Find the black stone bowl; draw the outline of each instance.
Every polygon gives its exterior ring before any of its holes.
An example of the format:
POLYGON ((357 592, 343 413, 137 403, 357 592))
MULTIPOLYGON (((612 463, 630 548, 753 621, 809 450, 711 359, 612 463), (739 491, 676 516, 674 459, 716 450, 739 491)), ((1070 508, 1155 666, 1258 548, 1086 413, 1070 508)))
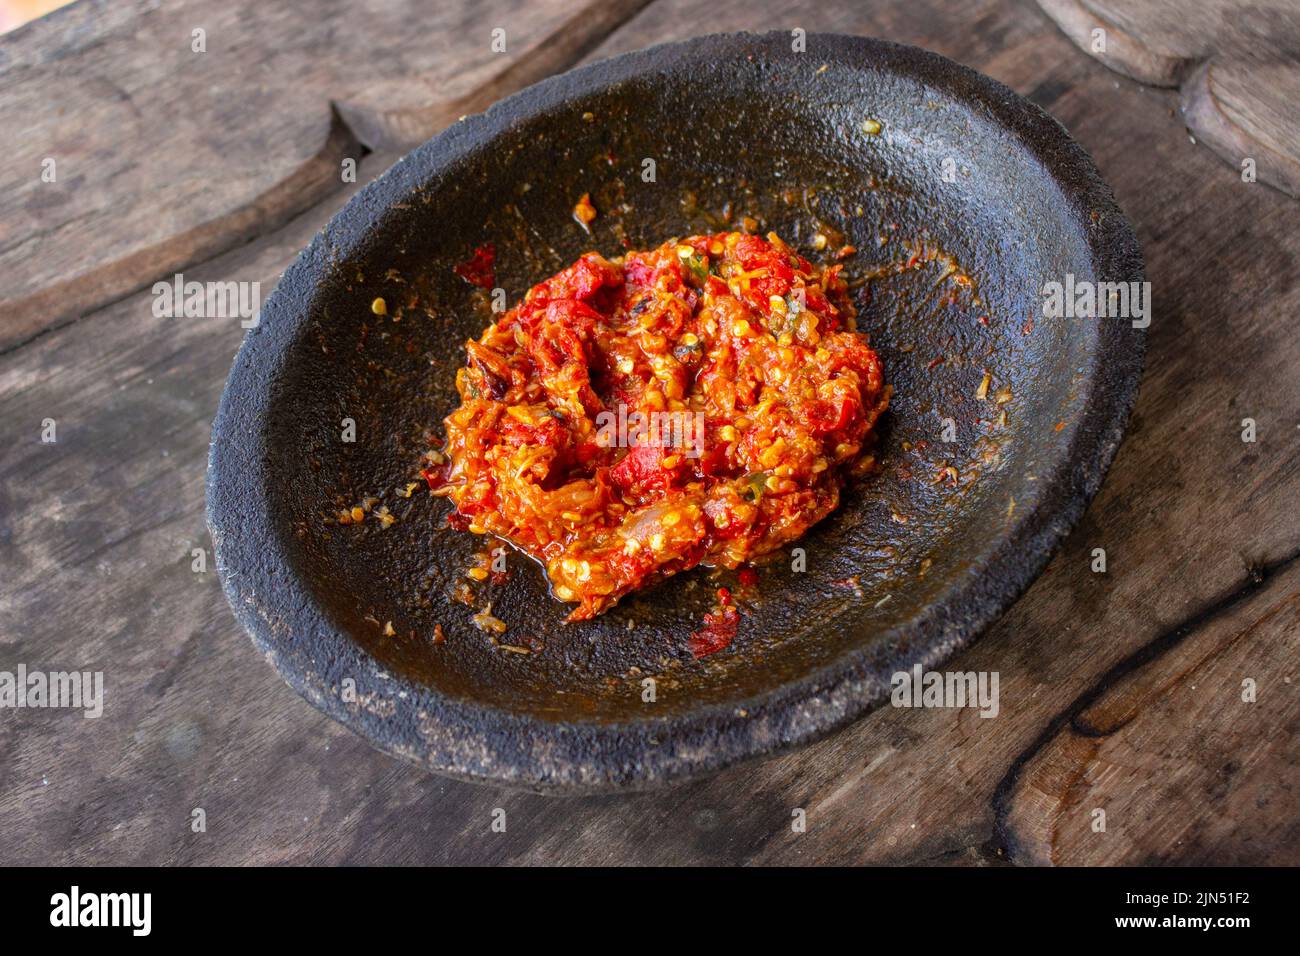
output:
POLYGON ((1144 337, 1127 320, 1043 319, 1041 290, 1048 281, 1141 281, 1141 253, 1118 207, 1088 157, 1053 119, 1000 84, 929 52, 864 38, 812 35, 801 54, 783 34, 712 36, 617 57, 540 83, 444 131, 354 197, 286 272, 236 359, 212 433, 207 512, 224 587, 238 617, 269 661, 301 695, 384 750, 441 773, 547 792, 606 791, 680 780, 829 733, 886 699, 894 672, 939 667, 1022 594, 1094 495, 1117 448, 1140 381, 1144 337), (730 648, 696 661, 687 646, 720 585, 737 588, 735 575, 695 568, 587 623, 563 624, 569 607, 550 597, 540 569, 512 551, 508 580, 470 583, 473 606, 462 603, 466 571, 491 541, 446 527, 447 503, 417 486, 420 456, 457 402, 453 381, 466 342, 491 320, 489 296, 453 271, 486 242, 497 248, 496 281, 511 300, 591 247, 611 256, 681 235, 741 226, 775 231, 816 261, 848 244, 860 318, 895 390, 878 453, 883 470, 846 491, 841 508, 738 592, 744 619, 730 648), (471 618, 488 604, 510 629, 500 636, 480 630, 471 618), (583 192, 600 212, 588 235, 571 214, 583 192), (372 515, 357 526, 334 523, 338 513, 371 498, 372 515), (397 519, 388 528, 372 514, 382 507, 397 519), (389 302, 387 317, 371 313, 375 297, 389 302))

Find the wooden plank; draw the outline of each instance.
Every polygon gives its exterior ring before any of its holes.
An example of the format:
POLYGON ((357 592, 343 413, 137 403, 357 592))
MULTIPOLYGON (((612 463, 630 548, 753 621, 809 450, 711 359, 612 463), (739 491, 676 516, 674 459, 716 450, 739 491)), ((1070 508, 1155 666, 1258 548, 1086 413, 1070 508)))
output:
MULTIPOLYGON (((286 752, 314 752, 336 735, 265 666, 232 620, 213 569, 202 509, 209 425, 228 367, 243 334, 237 319, 155 319, 149 293, 138 293, 101 311, 90 336, 82 323, 52 331, 0 359, 0 394, 5 395, 7 449, 0 463, 0 560, 6 571, 0 590, 0 659, 40 668, 102 670, 106 676, 104 717, 97 719, 27 710, 5 711, 0 721, 1 861, 114 858, 126 863, 177 859, 191 838, 211 855, 239 825, 239 815, 266 805, 269 761, 286 774, 277 785, 284 794, 306 792, 292 776, 302 768, 286 752), (187 820, 195 806, 210 812, 210 840, 189 832, 187 820), (55 444, 40 443, 40 423, 50 417, 57 423, 55 444), (206 548, 207 572, 192 572, 194 547, 206 548), (69 842, 57 822, 73 823, 84 838, 69 842)), ((279 232, 194 271, 195 279, 226 278, 272 284, 292 257, 328 219, 334 208, 326 204, 279 232)), ((357 742, 370 773, 392 772, 393 764, 357 742)), ((275 859, 274 840, 259 831, 259 859, 275 859)), ((363 172, 373 173, 396 157, 385 154, 363 172)))
POLYGON ((1160 86, 1182 86, 1184 116, 1190 132, 1240 171, 1246 159, 1253 161, 1253 175, 1295 197, 1300 197, 1300 111, 1294 107, 1300 95, 1300 63, 1294 55, 1300 40, 1300 6, 1291 0, 1278 0, 1245 6, 1237 0, 1198 0, 1194 5, 1176 0, 1039 0, 1040 5, 1078 46, 1112 68, 1142 82, 1160 86))
MULTIPOLYGON (((0 395, 7 440, 0 451, 0 665, 104 669, 108 686, 102 719, 24 710, 0 712, 0 862, 246 863, 303 862, 720 862, 1076 862, 1120 860, 1299 862, 1288 801, 1264 798, 1295 782, 1295 760, 1274 742, 1294 733, 1294 711, 1277 704, 1282 631, 1293 635, 1300 445, 1293 389, 1300 353, 1287 318, 1300 308, 1293 206, 1280 194, 1236 177, 1186 140, 1173 95, 1118 79, 1074 49, 1046 18, 1006 0, 984 0, 955 18, 934 0, 901 0, 868 9, 809 4, 775 16, 738 1, 659 0, 589 55, 642 46, 712 21, 755 30, 785 25, 878 34, 931 47, 996 76, 1052 110, 1093 154, 1140 233, 1157 304, 1144 383, 1133 427, 1097 502, 1045 574, 998 625, 950 666, 1000 672, 1001 714, 986 721, 970 711, 883 709, 823 742, 668 792, 563 801, 440 780, 393 761, 318 714, 283 685, 234 625, 213 573, 192 573, 190 548, 207 545, 201 493, 209 423, 240 333, 236 320, 155 320, 148 294, 134 294, 77 323, 0 356, 0 395), (1173 826, 1187 803, 1154 800, 1140 788, 1169 771, 1166 749, 1197 747, 1198 815, 1190 829, 1173 826), (1266 676, 1251 728, 1231 695, 1189 696, 1248 667, 1266 676), (1047 786, 1069 763, 1075 718, 1106 734, 1074 789, 1047 786), (1075 800, 1112 808, 1104 846, 1050 821, 1067 821, 1075 800), (58 444, 40 444, 41 420, 59 421, 58 444), (1090 571, 1094 547, 1108 550, 1108 573, 1090 571), (1257 421, 1258 441, 1241 442, 1241 419, 1257 421), (1241 768, 1208 786, 1212 769, 1232 761, 1241 768), (190 813, 206 810, 207 833, 190 832, 190 813), (488 829, 496 807, 507 810, 507 832, 488 829), (808 832, 791 831, 793 809, 807 810, 808 832), (1271 568, 1265 586, 1250 587, 1256 568, 1271 568), (1131 772, 1095 773, 1120 760, 1131 772)), ((343 197, 333 197, 274 233, 190 270, 187 278, 272 282, 343 197)), ((363 160, 363 178, 378 171, 392 155, 363 160)))
POLYGON ((1300 700, 1295 691, 1297 651, 1300 647, 1300 564, 1292 557, 1276 575, 1254 579, 1210 608, 1195 625, 1163 635, 1159 655, 1148 662, 1140 651, 1062 714, 1059 727, 1005 781, 994 808, 1002 811, 999 832, 1020 859, 1037 864, 1149 865, 1173 862, 1195 865, 1295 864, 1300 843, 1300 818, 1293 812, 1300 771, 1295 743, 1300 724, 1300 700))
POLYGON ((0 136, 12 152, 0 172, 0 267, 7 279, 0 293, 0 350, 88 312, 188 265, 263 233, 343 188, 343 160, 420 143, 464 113, 480 110, 502 95, 567 66, 587 47, 648 0, 584 0, 574 3, 491 0, 464 5, 370 0, 316 4, 308 17, 294 5, 194 0, 163 5, 136 0, 129 4, 78 3, 0 38, 0 136), (493 52, 493 30, 504 30, 504 52, 493 52), (203 30, 203 52, 195 52, 194 30, 203 30))

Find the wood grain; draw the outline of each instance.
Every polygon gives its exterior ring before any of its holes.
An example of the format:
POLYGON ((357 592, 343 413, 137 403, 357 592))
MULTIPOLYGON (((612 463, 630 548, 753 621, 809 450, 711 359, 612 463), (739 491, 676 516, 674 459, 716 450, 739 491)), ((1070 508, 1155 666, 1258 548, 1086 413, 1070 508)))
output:
MULTIPOLYGON (((586 54, 590 58, 686 35, 693 25, 846 30, 918 43, 986 71, 1052 111, 1091 152, 1140 234, 1157 309, 1149 335, 1148 367, 1133 425, 1098 499, 1042 577, 993 630, 949 666, 1000 672, 1001 714, 986 720, 972 711, 883 709, 824 741, 667 792, 567 801, 445 781, 393 761, 320 715, 279 681, 234 623, 212 570, 192 572, 191 548, 209 548, 203 521, 203 476, 210 419, 241 333, 237 320, 154 319, 149 294, 135 293, 0 355, 0 567, 0 665, 105 670, 105 716, 27 710, 0 711, 0 862, 60 863, 1050 863, 1237 862, 1300 864, 1295 818, 1295 648, 1300 540, 1300 416, 1294 387, 1300 356, 1290 317, 1300 311, 1294 204, 1277 192, 1242 180, 1188 140, 1176 112, 1177 94, 1138 86, 1080 54, 1044 15, 1008 0, 980 0, 957 14, 933 0, 794 6, 774 15, 741 0, 658 0, 586 54), (42 419, 57 419, 58 443, 40 443, 42 419), (1257 703, 1240 701, 1241 679, 1257 679, 1257 703), (1092 808, 1107 809, 1107 832, 1090 831, 1092 808), (1095 547, 1107 549, 1107 573, 1090 570, 1095 547), (494 808, 507 811, 506 833, 489 830, 494 808), (206 811, 207 832, 191 832, 193 809, 206 811), (794 809, 807 811, 807 833, 791 830, 794 809), (1257 441, 1242 442, 1242 419, 1257 422, 1257 441)), ((281 227, 205 263, 184 263, 187 278, 272 282, 346 196, 335 191, 281 227)), ((362 159, 363 181, 397 158, 384 151, 362 159)))
POLYGON ((1039 0, 1040 5, 1079 47, 1112 68, 1144 83, 1182 88, 1182 107, 1189 131, 1239 170, 1244 160, 1253 160, 1258 178, 1300 199, 1300 112, 1295 105, 1300 94, 1300 3, 1290 0, 1245 3, 1240 0, 1199 0, 1191 4, 1175 0, 1039 0))
POLYGON ((1066 710, 1022 766, 1015 766, 994 801, 1000 832, 1009 848, 1028 863, 1108 863, 1116 843, 1126 847, 1126 861, 1153 866, 1170 862, 1239 865, 1289 861, 1285 848, 1300 842, 1300 820, 1294 813, 1300 702, 1293 685, 1300 634, 1300 566, 1292 555, 1270 574, 1257 567, 1247 584, 1119 664, 1066 710))
POLYGON ((16 31, 0 44, 0 134, 12 151, 0 174, 6 214, 0 221, 0 267, 7 279, 0 293, 0 350, 276 227, 343 187, 343 160, 422 142, 464 113, 481 110, 499 97, 571 64, 577 56, 648 0, 588 0, 566 4, 500 0, 463 4, 331 0, 302 9, 281 3, 185 1, 163 5, 136 0, 128 3, 79 2, 16 31), (491 48, 495 29, 504 30, 504 53, 491 48), (194 51, 194 30, 204 30, 204 51, 194 51), (54 182, 42 178, 46 161, 54 160, 54 182))

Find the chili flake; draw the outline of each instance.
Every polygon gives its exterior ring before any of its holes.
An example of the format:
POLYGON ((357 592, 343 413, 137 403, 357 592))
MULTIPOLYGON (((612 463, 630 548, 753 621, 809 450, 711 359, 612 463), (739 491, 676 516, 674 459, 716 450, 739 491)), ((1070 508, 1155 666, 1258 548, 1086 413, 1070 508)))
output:
POLYGON ((486 289, 493 289, 496 285, 494 269, 496 254, 495 244, 487 243, 476 248, 471 258, 454 267, 455 273, 470 284, 486 289))

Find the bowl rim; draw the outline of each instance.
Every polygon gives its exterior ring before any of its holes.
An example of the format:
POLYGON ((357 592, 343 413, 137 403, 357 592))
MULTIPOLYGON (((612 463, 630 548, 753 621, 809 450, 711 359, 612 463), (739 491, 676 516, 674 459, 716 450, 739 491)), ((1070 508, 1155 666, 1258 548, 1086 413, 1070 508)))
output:
POLYGON ((889 674, 918 665, 931 671, 982 634, 1033 582, 1096 494, 1120 443, 1138 393, 1146 337, 1121 320, 1102 321, 1084 387, 1089 393, 1065 447, 1040 480, 1038 497, 924 613, 880 636, 875 653, 859 646, 816 671, 749 700, 630 722, 556 722, 452 697, 392 675, 334 624, 284 555, 267 544, 280 541, 269 495, 265 427, 274 385, 323 280, 337 263, 358 250, 393 205, 523 119, 617 83, 695 61, 757 54, 769 62, 796 57, 907 76, 975 108, 1036 160, 1069 203, 1068 214, 1087 238, 1095 274, 1108 280, 1142 281, 1143 262, 1135 236, 1089 156, 1052 117, 999 82, 933 52, 874 38, 836 34, 807 34, 808 53, 793 53, 788 32, 710 34, 619 55, 541 81, 452 126, 408 154, 350 199, 284 273, 234 360, 212 429, 207 476, 207 517, 220 579, 236 617, 283 679, 314 706, 391 754, 452 777, 539 791, 574 794, 645 788, 698 777, 736 762, 816 740, 862 716, 889 697, 889 674), (353 676, 358 687, 349 701, 341 691, 341 675, 353 676))

